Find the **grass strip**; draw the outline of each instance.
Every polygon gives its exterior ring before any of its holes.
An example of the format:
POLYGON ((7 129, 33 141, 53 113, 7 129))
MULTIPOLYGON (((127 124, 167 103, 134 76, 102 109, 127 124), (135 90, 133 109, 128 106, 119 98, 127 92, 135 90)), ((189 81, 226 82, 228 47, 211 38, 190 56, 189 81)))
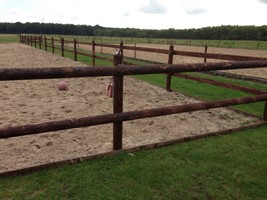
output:
POLYGON ((266 195, 267 155, 266 125, 257 128, 243 131, 228 135, 203 139, 172 146, 129 154, 125 153, 114 157, 110 157, 88 161, 75 165, 61 167, 56 169, 52 169, 25 176, 5 178, 0 180, 0 199, 264 199, 266 195))

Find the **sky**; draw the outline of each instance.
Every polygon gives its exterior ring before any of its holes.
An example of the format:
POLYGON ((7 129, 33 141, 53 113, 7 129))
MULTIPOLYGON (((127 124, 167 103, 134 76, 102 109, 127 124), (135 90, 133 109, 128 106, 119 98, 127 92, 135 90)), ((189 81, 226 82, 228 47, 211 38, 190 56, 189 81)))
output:
POLYGON ((258 26, 263 25, 267 25, 267 0, 93 0, 30 0, 0 0, 0 22, 35 22, 73 24, 98 25, 106 27, 153 29, 167 29, 171 28, 178 29, 198 28, 211 26, 232 25, 253 25, 258 26))

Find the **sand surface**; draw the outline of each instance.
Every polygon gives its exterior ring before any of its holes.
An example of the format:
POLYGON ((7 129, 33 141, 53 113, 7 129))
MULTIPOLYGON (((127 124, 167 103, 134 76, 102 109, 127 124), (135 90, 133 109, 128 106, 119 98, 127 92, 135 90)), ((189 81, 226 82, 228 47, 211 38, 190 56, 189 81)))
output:
MULTIPOLYGON (((38 80, 26 81, 4 81, 0 82, 0 128, 4 127, 66 119, 100 115, 101 114, 112 113, 112 99, 107 97, 104 93, 106 86, 110 82, 110 77, 91 78, 64 79, 69 85, 69 91, 59 91, 56 87, 57 82, 63 79, 38 80)), ((71 129, 62 131, 5 139, 0 139, 0 172, 38 165, 50 162, 80 157, 113 150, 112 149, 112 124, 83 128, 71 129)), ((256 122, 257 119, 241 115, 230 110, 222 108, 161 117, 132 121, 124 123, 123 141, 123 148, 163 141, 232 128, 256 122)), ((168 93, 163 89, 125 76, 124 92, 125 96, 124 101, 124 111, 137 110, 147 108, 152 108, 175 105, 179 105, 197 102, 194 98, 190 98, 176 92, 168 93)), ((0 67, 18 68, 19 67, 57 67, 84 66, 84 64, 67 59, 21 44, 0 44, 0 67)))
MULTIPOLYGON (((224 48, 208 47, 208 53, 226 54, 247 56, 267 58, 267 51, 263 50, 236 49, 224 48)), ((255 69, 250 69, 230 70, 224 71, 227 72, 243 75, 263 78, 267 79, 267 68, 257 68, 255 69)), ((156 53, 145 52, 137 51, 136 54, 136 58, 164 63, 168 63, 168 55, 156 53)), ((204 58, 199 58, 183 56, 175 55, 173 59, 173 64, 184 63, 199 63, 204 62, 204 58)), ((204 53, 205 51, 204 47, 189 46, 175 45, 174 48, 175 50, 195 52, 200 52, 204 53)), ((169 49, 169 45, 157 44, 138 44, 135 46, 142 47, 146 47, 162 49, 169 49)), ((106 48, 102 47, 102 52, 111 54, 115 54, 115 49, 110 48, 106 48)), ((134 57, 135 55, 134 51, 130 50, 124 50, 124 55, 130 57, 134 57)), ((207 62, 226 62, 223 60, 207 59, 207 62)), ((100 46, 95 51, 101 52, 100 46)), ((90 49, 89 47, 81 46, 81 48, 85 48, 90 49)), ((131 44, 127 44, 127 46, 134 46, 131 44)))

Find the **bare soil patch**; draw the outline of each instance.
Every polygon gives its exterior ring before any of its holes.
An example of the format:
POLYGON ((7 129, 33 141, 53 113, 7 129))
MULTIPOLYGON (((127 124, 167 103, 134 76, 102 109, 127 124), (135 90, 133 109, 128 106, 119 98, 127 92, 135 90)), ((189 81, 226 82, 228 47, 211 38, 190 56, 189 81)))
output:
MULTIPOLYGON (((55 87, 61 79, 22 81, 4 81, 0 82, 0 127, 14 126, 19 125, 90 116, 108 113, 112 113, 112 99, 103 94, 106 87, 110 80, 110 77, 98 77, 96 78, 86 78, 64 79, 69 85, 69 91, 60 91, 55 87)), ((95 154, 112 150, 112 124, 85 128, 73 129, 62 131, 5 139, 0 139, 0 172, 22 168, 57 161, 95 154)), ((192 135, 200 134, 232 128, 246 124, 255 123, 257 119, 241 115, 228 109, 212 109, 214 110, 203 111, 132 121, 124 123, 123 144, 123 148, 180 138, 192 135)), ((125 95, 124 104, 124 111, 138 110, 140 109, 192 103, 198 101, 194 99, 175 92, 168 93, 163 89, 129 77, 125 77, 124 91, 125 95)), ((84 64, 67 59, 27 46, 20 44, 0 44, 0 67, 18 68, 19 67, 55 67, 84 66, 84 64)))

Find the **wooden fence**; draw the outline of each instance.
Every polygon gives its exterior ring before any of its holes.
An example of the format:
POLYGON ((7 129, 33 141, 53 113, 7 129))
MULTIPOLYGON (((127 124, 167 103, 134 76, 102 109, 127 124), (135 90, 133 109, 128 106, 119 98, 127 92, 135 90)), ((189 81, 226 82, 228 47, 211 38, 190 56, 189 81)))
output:
MULTIPOLYGON (((130 66, 121 64, 122 62, 122 55, 113 55, 114 66, 110 67, 78 67, 44 68, 17 68, 13 69, 7 68, 0 68, 0 81, 23 80, 43 79, 66 78, 88 77, 105 76, 113 76, 114 83, 113 94, 113 113, 108 114, 82 118, 72 119, 35 124, 31 124, 13 127, 0 128, 0 139, 34 134, 83 127, 93 126, 102 124, 113 123, 113 150, 118 150, 122 149, 123 127, 123 122, 132 120, 148 118, 201 110, 244 104, 265 101, 264 113, 262 118, 265 123, 267 120, 267 94, 262 94, 254 96, 232 99, 227 99, 216 101, 205 102, 183 105, 179 105, 159 108, 147 109, 135 111, 123 112, 123 84, 124 76, 128 75, 147 74, 159 74, 157 73, 172 74, 186 72, 197 72, 215 70, 225 70, 247 68, 267 67, 267 60, 249 61, 242 61, 215 63, 183 64, 168 65, 164 64, 140 66, 130 66)), ((38 40, 29 40, 33 42, 38 40)))
MULTIPOLYGON (((96 50, 95 52, 95 47, 99 47, 114 48, 119 49, 123 56, 123 50, 130 50, 134 51, 136 56, 136 51, 140 51, 153 53, 168 54, 168 64, 173 64, 173 56, 177 55, 182 56, 194 57, 199 58, 203 58, 205 64, 207 61, 207 59, 212 59, 232 61, 258 60, 262 60, 267 58, 243 56, 224 54, 208 53, 208 46, 204 46, 204 53, 199 52, 195 52, 183 51, 174 50, 174 46, 172 45, 169 46, 169 49, 161 49, 144 47, 130 46, 124 45, 122 41, 117 45, 111 44, 95 43, 95 41, 89 42, 80 42, 75 39, 71 40, 66 40, 63 38, 59 39, 55 39, 52 37, 34 36, 30 36, 20 35, 20 42, 26 44, 37 47, 38 42, 40 49, 44 41, 45 49, 47 52, 47 47, 51 47, 53 54, 55 49, 61 50, 62 57, 64 56, 64 52, 69 52, 74 54, 74 60, 77 61, 77 55, 82 55, 92 57, 92 65, 95 66, 95 59, 97 58, 107 60, 113 63, 113 59, 108 59, 102 56, 95 56, 96 50), (80 44, 87 45, 92 47, 91 54, 87 53, 79 52, 76 46, 80 44), (73 44, 73 50, 65 49, 65 44, 73 44), (50 40, 51 45, 46 44, 50 40), (56 41, 58 45, 54 46, 56 41)), ((124 63, 127 64, 129 63, 124 63)))
MULTIPOLYGON (((204 63, 207 63, 207 58, 212 59, 232 61, 260 60, 266 60, 267 58, 254 57, 248 56, 243 56, 223 54, 207 53, 209 48, 205 45, 203 53, 199 52, 180 51, 174 50, 174 46, 170 44, 169 49, 159 49, 143 47, 131 46, 125 46, 122 41, 119 45, 109 44, 95 43, 95 41, 89 42, 80 42, 75 39, 71 40, 64 40, 64 38, 58 39, 51 38, 39 36, 28 36, 20 35, 20 42, 26 44, 37 47, 38 43, 41 50, 42 44, 45 46, 45 50, 46 52, 48 47, 52 49, 52 53, 55 53, 55 49, 61 50, 61 55, 64 56, 64 52, 68 52, 73 53, 75 62, 77 59, 77 55, 87 56, 92 58, 92 66, 95 66, 95 60, 98 59, 106 60, 112 62, 113 62, 113 59, 104 56, 96 55, 96 47, 117 48, 122 56, 123 54, 123 50, 133 50, 136 59, 136 52, 139 51, 154 53, 158 53, 168 55, 168 59, 166 62, 169 64, 173 64, 173 59, 174 55, 195 57, 204 59, 204 63), (91 53, 84 52, 78 51, 77 45, 79 44, 91 46, 91 53), (73 45, 73 48, 65 48, 65 44, 69 44, 73 45)), ((255 89, 228 83, 218 82, 207 79, 181 74, 175 73, 177 74, 167 74, 166 83, 166 90, 170 92, 171 90, 171 82, 172 76, 187 79, 218 86, 255 94, 262 93, 266 93, 266 91, 259 91, 255 89)), ((123 63, 129 65, 134 63, 123 61, 123 63)), ((258 81, 262 83, 262 80, 258 81)))

